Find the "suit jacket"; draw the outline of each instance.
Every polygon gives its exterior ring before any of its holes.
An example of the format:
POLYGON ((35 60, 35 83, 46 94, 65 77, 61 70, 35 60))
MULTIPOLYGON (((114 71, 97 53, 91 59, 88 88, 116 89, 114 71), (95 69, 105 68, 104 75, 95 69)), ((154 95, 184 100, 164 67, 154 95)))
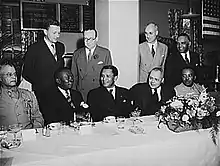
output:
POLYGON ((165 44, 158 42, 154 57, 152 55, 149 47, 147 42, 144 42, 139 45, 139 58, 138 62, 139 68, 139 82, 146 82, 148 77, 149 72, 155 67, 160 67, 164 68, 165 62, 167 56, 168 50, 168 48, 165 44))
POLYGON ((96 47, 90 61, 88 63, 87 60, 85 48, 85 47, 79 49, 74 52, 72 59, 72 63, 71 70, 73 74, 74 78, 74 84, 73 89, 79 90, 83 96, 83 97, 86 102, 87 95, 90 90, 96 88, 100 86, 100 81, 99 83, 100 77, 100 72, 103 66, 110 64, 112 64, 112 60, 111 57, 110 52, 108 49, 98 46, 96 46, 96 47))
POLYGON ((51 97, 50 93, 47 92, 48 89, 56 89, 55 81, 54 76, 54 72, 59 68, 64 66, 64 61, 62 58, 63 53, 64 55, 65 49, 64 44, 60 43, 61 42, 56 42, 55 47, 56 47, 57 61, 55 59, 53 55, 44 40, 38 42, 33 44, 29 47, 25 57, 23 72, 23 76, 26 80, 32 84, 32 88, 35 93, 36 96, 39 103, 40 110, 46 122, 47 118, 47 114, 53 111, 52 107, 53 103, 48 103, 50 97, 51 97))
POLYGON ((186 62, 183 58, 181 54, 178 51, 176 54, 172 54, 167 58, 165 66, 165 77, 164 75, 165 80, 165 84, 169 85, 170 86, 174 87, 177 85, 181 84, 182 80, 182 70, 183 68, 188 66, 192 67, 195 71, 196 72, 198 64, 199 64, 199 56, 197 53, 193 52, 190 51, 189 56, 190 54, 190 62, 188 65, 186 62))
POLYGON ((64 55, 65 49, 64 44, 60 43, 61 42, 56 42, 55 47, 56 47, 57 61, 55 59, 53 55, 44 40, 41 41, 36 43, 35 43, 29 47, 25 57, 23 72, 23 76, 26 80, 32 84, 33 91, 34 90, 39 90, 43 91, 52 85, 55 85, 54 74, 55 71, 59 68, 64 66, 64 60, 62 59, 63 53, 64 55))
POLYGON ((107 116, 123 116, 128 117, 130 112, 131 112, 131 104, 129 98, 129 93, 128 89, 116 86, 115 99, 113 97, 108 90, 104 87, 101 86, 97 88, 92 90, 88 93, 88 103, 90 108, 90 112, 94 121, 101 121, 107 116))
POLYGON ((148 83, 139 83, 135 85, 130 89, 130 94, 131 100, 133 100, 135 106, 141 109, 141 116, 148 115, 154 115, 156 111, 157 112, 161 105, 167 101, 175 95, 175 93, 174 89, 163 85, 161 87, 161 100, 159 101, 155 101, 154 97, 153 99, 152 91, 148 83))
POLYGON ((56 90, 52 89, 47 90, 51 97, 49 98, 48 99, 48 103, 50 103, 50 105, 48 104, 49 107, 51 107, 50 112, 48 111, 45 116, 46 118, 46 122, 47 124, 53 122, 65 121, 68 123, 71 121, 69 120, 73 120, 73 113, 76 112, 76 113, 81 112, 83 108, 80 107, 80 105, 83 100, 82 95, 78 91, 71 89, 70 92, 73 105, 74 103, 75 108, 71 107, 70 103, 67 100, 67 99, 57 87, 56 90))

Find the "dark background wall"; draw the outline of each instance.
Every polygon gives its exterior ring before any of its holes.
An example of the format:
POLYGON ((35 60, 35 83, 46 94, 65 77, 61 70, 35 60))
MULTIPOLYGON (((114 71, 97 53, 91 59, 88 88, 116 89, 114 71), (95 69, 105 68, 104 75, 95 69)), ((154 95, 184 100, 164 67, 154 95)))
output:
MULTIPOLYGON (((140 0, 139 3, 139 11, 140 13, 139 22, 140 42, 142 42, 145 37, 141 34, 144 32, 144 28, 147 23, 152 21, 158 24, 159 28, 159 35, 163 37, 170 37, 169 35, 168 14, 168 10, 171 9, 183 9, 185 14, 189 11, 189 7, 192 7, 194 13, 201 13, 201 0, 140 0)), ((220 54, 216 55, 216 50, 218 54, 219 51, 220 53, 220 37, 215 37, 205 36, 201 41, 204 47, 204 57, 207 57, 207 54, 211 59, 215 59, 215 57, 210 57, 213 56, 217 56, 220 57, 220 54), (214 54, 210 53, 211 52, 215 51, 213 52, 215 52, 214 54)))

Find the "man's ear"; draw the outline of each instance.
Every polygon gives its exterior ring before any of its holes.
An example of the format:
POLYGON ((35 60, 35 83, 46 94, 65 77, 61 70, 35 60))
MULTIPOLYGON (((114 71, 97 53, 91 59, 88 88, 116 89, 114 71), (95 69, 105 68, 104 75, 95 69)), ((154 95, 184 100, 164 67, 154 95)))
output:
POLYGON ((191 46, 191 42, 189 40, 189 48, 191 46))
POLYGON ((57 84, 61 84, 61 80, 58 78, 55 79, 55 80, 57 84))
POLYGON ((119 76, 115 76, 114 79, 115 83, 117 81, 118 77, 119 76))
POLYGON ((162 78, 161 83, 164 83, 164 78, 162 78))
POLYGON ((194 76, 193 80, 195 81, 196 80, 196 76, 194 76))
POLYGON ((157 29, 156 34, 157 37, 159 33, 159 32, 157 29))

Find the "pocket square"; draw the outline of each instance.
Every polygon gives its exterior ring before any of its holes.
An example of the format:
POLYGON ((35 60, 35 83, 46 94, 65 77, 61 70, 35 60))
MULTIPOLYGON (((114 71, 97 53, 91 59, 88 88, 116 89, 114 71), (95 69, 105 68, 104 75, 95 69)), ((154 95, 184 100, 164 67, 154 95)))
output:
POLYGON ((96 64, 103 64, 105 62, 102 61, 100 61, 96 64))

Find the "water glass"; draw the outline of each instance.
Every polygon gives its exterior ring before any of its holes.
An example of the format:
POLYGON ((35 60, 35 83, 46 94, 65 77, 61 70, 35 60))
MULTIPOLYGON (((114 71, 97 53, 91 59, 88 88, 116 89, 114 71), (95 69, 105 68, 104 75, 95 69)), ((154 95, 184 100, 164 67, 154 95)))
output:
POLYGON ((126 121, 125 117, 121 116, 120 116, 116 118, 116 121, 118 129, 124 129, 125 127, 125 121, 126 121))
POLYGON ((13 125, 9 125, 8 129, 8 133, 9 133, 13 134, 13 138, 12 141, 19 142, 20 141, 21 143, 22 139, 22 131, 21 133, 22 125, 20 124, 11 124, 13 125))
POLYGON ((2 147, 2 141, 6 140, 7 138, 7 130, 6 126, 0 126, 0 150, 2 147))

